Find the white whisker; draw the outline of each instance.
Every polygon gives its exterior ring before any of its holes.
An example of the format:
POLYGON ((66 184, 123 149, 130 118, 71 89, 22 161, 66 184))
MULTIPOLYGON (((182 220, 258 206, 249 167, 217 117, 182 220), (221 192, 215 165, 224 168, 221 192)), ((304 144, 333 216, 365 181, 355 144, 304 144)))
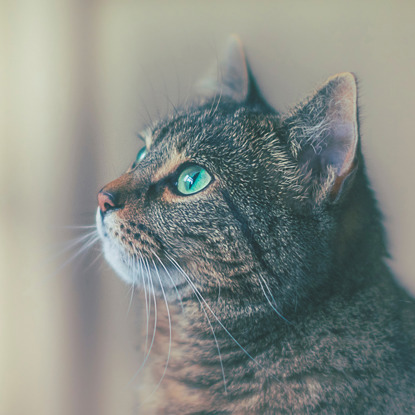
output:
MULTIPOLYGON (((99 236, 94 232, 94 233, 85 236, 83 239, 87 239, 81 247, 55 271, 49 275, 44 277, 44 281, 50 280, 50 279, 54 277, 71 262, 82 254, 99 240, 99 236)), ((79 241, 76 242, 79 243, 79 241)))
POLYGON ((223 324, 216 315, 200 293, 199 291, 190 278, 175 260, 171 256, 166 253, 166 255, 174 266, 178 269, 191 285, 194 289, 196 293, 200 296, 200 298, 214 317, 219 324, 225 331, 240 349, 255 363, 262 369, 269 373, 271 377, 278 381, 278 379, 271 373, 252 356, 235 338, 223 324))
POLYGON ((57 252, 50 257, 49 260, 50 261, 68 251, 77 245, 92 237, 93 236, 97 236, 98 234, 96 230, 94 231, 88 232, 88 233, 79 237, 67 241, 68 244, 62 249, 57 252))
POLYGON ((133 283, 131 285, 131 289, 129 305, 127 311, 127 316, 129 315, 132 305, 134 295, 135 287, 135 283, 133 280, 133 283))
POLYGON ((155 292, 151 276, 151 272, 148 263, 148 262, 145 258, 145 263, 147 270, 147 275, 149 284, 149 288, 151 286, 154 303, 154 320, 155 318, 152 338, 149 349, 142 363, 133 376, 130 381, 130 384, 134 381, 137 376, 141 371, 145 365, 150 355, 154 342, 156 333, 157 323, 157 304, 155 292))
POLYGON ((208 322, 210 328, 212 332, 217 349, 219 358, 222 375, 224 383, 224 390, 226 394, 227 392, 226 379, 220 348, 217 338, 209 317, 206 311, 204 306, 200 300, 200 298, 206 303, 205 301, 199 292, 197 292, 197 289, 190 280, 190 278, 185 274, 183 270, 178 268, 178 267, 182 268, 178 264, 176 265, 168 255, 167 256, 170 261, 182 275, 184 275, 200 304, 208 322))
POLYGON ((293 324, 283 316, 276 308, 276 302, 269 287, 266 282, 264 278, 260 275, 259 274, 259 279, 260 285, 264 295, 265 296, 267 301, 271 307, 275 312, 278 316, 288 323, 293 324), (264 289, 263 283, 265 285, 269 293, 270 294, 275 305, 275 308, 274 306, 271 302, 269 298, 264 289))
POLYGON ((147 287, 144 276, 144 260, 142 255, 139 251, 140 257, 140 270, 142 278, 143 288, 145 298, 146 312, 146 329, 145 350, 145 355, 147 352, 148 345, 149 327, 149 315, 150 317, 149 308, 149 304, 148 302, 150 301, 147 296, 147 287))
POLYGON ((60 226, 60 228, 67 229, 95 229, 96 227, 96 225, 71 225, 69 226, 60 226))
POLYGON ((152 253, 160 263, 172 283, 173 286, 176 292, 179 302, 181 306, 182 312, 184 312, 183 304, 182 301, 180 293, 179 293, 177 288, 170 273, 163 263, 158 255, 152 250, 151 251, 152 253))
POLYGON ((82 271, 84 272, 91 268, 102 256, 103 254, 102 250, 95 258, 93 261, 88 264, 88 266, 82 271))
POLYGON ((164 298, 165 303, 167 312, 169 327, 169 345, 167 358, 163 373, 158 383, 155 388, 147 398, 146 400, 148 399, 156 392, 165 376, 168 366, 171 354, 172 336, 172 331, 171 318, 167 299, 163 286, 158 270, 153 259, 152 258, 153 265, 157 275, 162 293, 164 298))

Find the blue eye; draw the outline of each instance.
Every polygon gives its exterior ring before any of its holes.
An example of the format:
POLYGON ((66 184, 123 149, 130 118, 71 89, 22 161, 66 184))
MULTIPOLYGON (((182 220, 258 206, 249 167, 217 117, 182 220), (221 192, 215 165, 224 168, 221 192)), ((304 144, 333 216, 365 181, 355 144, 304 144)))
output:
POLYGON ((147 153, 146 147, 143 147, 138 153, 136 157, 135 163, 138 163, 144 159, 147 153))
POLYGON ((211 176, 205 169, 200 166, 196 165, 192 165, 187 167, 183 170, 179 176, 176 184, 178 192, 184 195, 190 195, 198 192, 202 190, 207 187, 212 180, 211 176))

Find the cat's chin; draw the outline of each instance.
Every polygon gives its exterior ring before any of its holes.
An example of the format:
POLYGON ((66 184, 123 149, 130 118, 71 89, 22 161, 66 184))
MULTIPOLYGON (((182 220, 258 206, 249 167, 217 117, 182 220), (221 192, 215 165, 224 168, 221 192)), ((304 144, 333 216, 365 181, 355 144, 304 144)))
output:
POLYGON ((131 271, 125 263, 127 260, 127 256, 121 252, 121 250, 108 240, 103 240, 103 250, 105 258, 119 277, 126 283, 131 285, 137 282, 133 276, 131 271))
POLYGON ((122 251, 121 247, 117 246, 117 244, 113 241, 111 239, 105 231, 104 226, 102 223, 100 212, 98 207, 96 216, 96 220, 97 230, 102 242, 102 247, 105 258, 114 270, 119 277, 128 284, 132 284, 136 283, 131 269, 126 263, 132 260, 128 258, 128 253, 122 251))

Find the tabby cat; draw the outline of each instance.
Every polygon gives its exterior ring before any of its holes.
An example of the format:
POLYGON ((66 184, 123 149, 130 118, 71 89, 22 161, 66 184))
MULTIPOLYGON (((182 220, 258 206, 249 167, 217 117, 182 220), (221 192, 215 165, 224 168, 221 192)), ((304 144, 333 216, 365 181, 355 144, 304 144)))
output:
POLYGON ((359 136, 356 78, 351 72, 334 75, 310 97, 287 113, 281 115, 265 102, 251 74, 240 42, 233 36, 214 76, 201 83, 201 90, 192 103, 146 129, 142 135, 145 145, 126 173, 103 188, 98 195, 97 225, 106 259, 123 279, 143 291, 143 338, 145 357, 137 376, 141 384, 139 414, 415 414, 415 303, 396 283, 384 261, 387 254, 381 217, 367 179, 359 136))

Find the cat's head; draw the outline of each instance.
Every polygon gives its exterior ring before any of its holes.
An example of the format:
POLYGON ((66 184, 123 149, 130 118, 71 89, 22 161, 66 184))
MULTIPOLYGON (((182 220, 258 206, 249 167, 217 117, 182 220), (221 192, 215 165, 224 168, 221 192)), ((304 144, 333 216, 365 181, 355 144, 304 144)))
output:
MULTIPOLYGON (((142 133, 145 144, 130 167, 122 176, 105 186, 98 194, 97 223, 107 260, 125 281, 140 284, 144 269, 154 275, 156 268, 165 286, 189 284, 185 276, 189 277, 196 288, 205 294, 216 293, 220 284, 222 297, 236 296, 243 301, 262 301, 265 295, 289 303, 309 294, 310 286, 317 287, 323 282, 335 254, 333 244, 339 231, 338 212, 347 200, 359 162, 356 82, 353 74, 345 73, 332 77, 308 99, 286 114, 280 115, 265 102, 257 88, 248 67, 239 40, 232 38, 215 77, 202 82, 203 90, 195 104, 180 110, 142 133)), ((154 284, 160 285, 156 277, 154 284)))

